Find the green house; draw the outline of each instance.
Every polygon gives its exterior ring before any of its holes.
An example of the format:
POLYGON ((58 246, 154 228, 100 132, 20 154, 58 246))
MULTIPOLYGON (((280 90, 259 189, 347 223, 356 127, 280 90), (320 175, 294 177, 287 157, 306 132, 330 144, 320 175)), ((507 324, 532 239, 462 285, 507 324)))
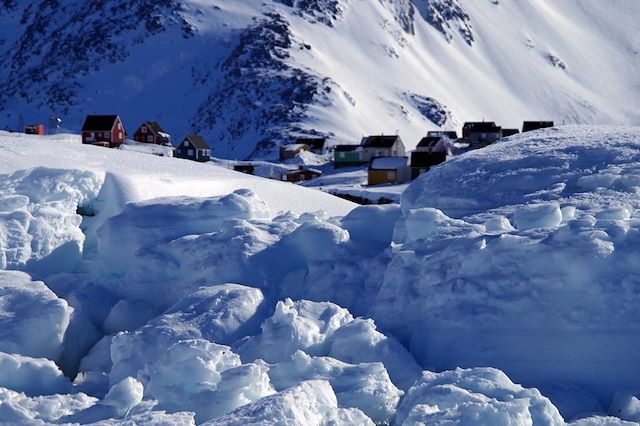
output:
POLYGON ((341 167, 358 166, 364 164, 362 147, 359 145, 337 145, 334 150, 334 167, 341 167))

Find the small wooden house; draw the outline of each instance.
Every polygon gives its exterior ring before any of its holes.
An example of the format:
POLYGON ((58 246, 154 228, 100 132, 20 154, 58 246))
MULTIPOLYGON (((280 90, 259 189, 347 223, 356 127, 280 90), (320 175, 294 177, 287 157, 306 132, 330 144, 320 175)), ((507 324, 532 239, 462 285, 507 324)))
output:
POLYGON ((326 138, 322 138, 318 137, 315 138, 309 137, 305 138, 298 138, 295 143, 297 145, 304 145, 308 146, 310 151, 316 154, 321 155, 325 154, 326 138))
POLYGON ((334 168, 344 167, 359 166, 365 163, 362 153, 363 153, 361 145, 336 145, 333 152, 334 162, 334 168))
POLYGON ((180 158, 203 162, 210 161, 211 149, 207 143, 198 135, 187 135, 174 150, 175 154, 174 157, 180 158))
POLYGON ((163 129, 157 122, 153 121, 144 121, 139 127, 134 134, 134 140, 141 143, 149 143, 161 145, 170 146, 171 144, 171 139, 170 135, 166 133, 163 129))
POLYGON ((110 147, 116 147, 124 143, 126 137, 126 133, 119 115, 89 115, 86 118, 82 128, 82 143, 110 147))
POLYGON ((284 145, 280 147, 279 152, 279 160, 282 161, 293 158, 301 152, 309 150, 309 146, 305 144, 287 144, 289 145, 284 145))
POLYGON ((551 121, 524 121, 523 124, 522 131, 523 133, 529 131, 537 130, 539 129, 553 127, 555 122, 551 121))
POLYGON ((305 168, 300 165, 298 169, 283 173, 281 176, 281 180, 283 181, 295 183, 309 180, 314 179, 321 176, 322 172, 318 170, 309 168, 305 168))
POLYGON ((512 128, 503 128, 502 131, 502 137, 504 138, 512 136, 520 133, 518 129, 512 128))
POLYGON ((408 161, 408 158, 404 156, 387 156, 383 157, 374 157, 370 162, 368 172, 368 185, 391 184, 396 184, 409 181, 411 177, 411 172, 408 161))
POLYGON ((44 124, 29 124, 25 126, 24 132, 25 134, 38 135, 45 135, 45 131, 44 124))
POLYGON ((362 152, 363 161, 368 162, 375 157, 383 157, 396 156, 401 157, 405 155, 405 147, 399 135, 378 135, 376 136, 367 136, 362 139, 361 143, 363 154, 362 152))
POLYGON ((252 164, 235 164, 234 167, 234 171, 236 171, 247 174, 254 175, 255 173, 255 166, 252 164))
POLYGON ((480 148, 488 145, 502 138, 502 128, 494 123, 496 122, 486 122, 467 122, 463 124, 462 137, 464 142, 468 143, 471 149, 480 148))

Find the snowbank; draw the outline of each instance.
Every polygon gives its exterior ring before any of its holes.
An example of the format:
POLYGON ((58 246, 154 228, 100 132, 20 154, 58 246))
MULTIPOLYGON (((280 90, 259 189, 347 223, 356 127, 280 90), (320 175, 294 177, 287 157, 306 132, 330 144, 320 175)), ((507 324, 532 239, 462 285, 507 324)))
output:
POLYGON ((308 380, 328 380, 335 393, 339 406, 358 408, 378 424, 388 422, 395 413, 396 407, 403 393, 393 385, 382 363, 364 363, 353 365, 328 357, 312 357, 298 350, 289 361, 276 364, 269 369, 269 377, 276 390, 282 390, 308 380))
POLYGON ((183 340, 194 339, 203 339, 222 344, 231 344, 243 335, 257 329, 259 322, 254 317, 260 313, 263 296, 260 290, 233 284, 227 284, 218 286, 204 287, 179 301, 160 316, 150 322, 139 330, 121 333, 113 337, 110 347, 110 359, 114 365, 85 362, 85 371, 95 371, 110 372, 111 383, 115 383, 128 376, 139 377, 146 382, 144 378, 144 368, 155 362, 173 345, 183 340))
POLYGON ((38 395, 49 395, 57 393, 67 393, 71 391, 71 384, 69 381, 52 361, 40 358, 33 358, 15 354, 9 354, 0 352, 0 387, 2 387, 24 393, 31 396, 38 395))
POLYGON ((22 272, 0 270, 0 351, 57 360, 62 351, 63 338, 73 311, 64 299, 59 298, 40 281, 32 281, 30 276, 22 272))
POLYGON ((299 426, 327 426, 336 424, 367 425, 375 424, 360 411, 352 408, 348 409, 338 408, 336 397, 328 382, 320 380, 303 382, 293 387, 245 406, 215 420, 204 424, 208 426, 221 426, 270 425, 287 424, 299 426))
POLYGON ((22 393, 0 387, 0 422, 7 424, 32 424, 55 423, 62 417, 70 415, 87 408, 94 404, 97 400, 83 393, 65 394, 59 394, 30 397, 22 393))
POLYGON ((61 421, 65 422, 87 424, 109 419, 121 419, 127 415, 137 405, 142 401, 143 395, 143 387, 141 383, 134 379, 129 377, 112 387, 104 398, 93 405, 71 415, 62 418, 61 421))
POLYGON ((0 187, 3 191, 0 195, 0 269, 15 268, 28 266, 38 271, 60 270, 65 267, 70 267, 80 259, 85 238, 79 227, 82 219, 77 213, 79 207, 89 205, 92 199, 98 194, 104 178, 101 174, 77 170, 66 170, 37 167, 8 174, 0 175, 0 187), (42 260, 48 256, 52 257, 46 262, 42 260))
POLYGON ((640 148, 640 129, 634 128, 583 127, 570 126, 521 135, 457 158, 423 175, 410 186, 402 198, 403 217, 398 221, 394 238, 398 241, 385 271, 372 314, 377 323, 406 340, 422 365, 441 371, 459 367, 493 366, 502 369, 513 379, 530 387, 558 383, 573 384, 598 397, 603 407, 608 407, 615 391, 637 388, 640 365, 633 349, 640 344, 640 319, 633 312, 640 301, 635 278, 640 272, 636 258, 640 239, 637 153, 640 148))
POLYGON ((560 426, 565 424, 564 420, 548 399, 541 395, 537 389, 526 389, 511 382, 505 374, 498 370, 490 368, 478 368, 468 370, 458 369, 441 373, 423 372, 422 376, 409 391, 399 407, 395 421, 397 425, 431 424, 436 425, 444 424, 475 425, 503 425, 524 424, 560 426))
POLYGON ((351 239, 357 241, 371 241, 389 244, 392 239, 394 226, 400 215, 400 209, 398 205, 392 204, 387 205, 374 205, 360 206, 352 211, 342 219, 341 226, 348 231, 351 239))
POLYGON ((33 136, 0 131, 0 173, 8 174, 41 166, 57 169, 76 169, 94 173, 99 176, 112 175, 114 185, 105 203, 116 211, 111 212, 116 215, 126 202, 138 202, 157 198, 177 196, 206 197, 222 196, 243 188, 250 189, 268 204, 272 212, 292 211, 298 214, 323 210, 332 215, 344 215, 357 205, 327 194, 284 182, 256 177, 236 172, 210 164, 116 149, 105 149, 80 143, 80 137, 76 135, 33 136))
POLYGON ((240 359, 228 346, 218 345, 201 339, 181 340, 172 346, 154 363, 147 367, 146 373, 149 378, 147 391, 150 397, 158 400, 159 407, 172 412, 189 410, 196 412, 196 420, 200 422, 214 418, 275 392, 266 373, 268 367, 257 363, 241 364, 240 359))

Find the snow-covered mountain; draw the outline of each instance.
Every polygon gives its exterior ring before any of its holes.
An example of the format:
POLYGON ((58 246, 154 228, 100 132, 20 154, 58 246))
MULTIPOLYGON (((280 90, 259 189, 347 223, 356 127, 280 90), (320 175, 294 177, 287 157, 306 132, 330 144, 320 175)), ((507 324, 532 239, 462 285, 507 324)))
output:
POLYGON ((523 119, 549 119, 570 123, 640 123, 640 75, 640 3, 632 0, 503 1, 497 0, 147 0, 79 2, 60 0, 1 0, 0 5, 0 119, 0 128, 17 128, 21 113, 25 122, 45 121, 50 114, 62 117, 64 128, 77 131, 87 113, 120 113, 130 132, 144 119, 155 118, 178 138, 190 131, 201 133, 213 146, 216 156, 239 158, 272 154, 275 145, 298 134, 327 134, 334 143, 356 143, 363 134, 398 132, 411 148, 428 128, 456 128, 464 120, 494 119, 509 127, 518 127, 523 119))

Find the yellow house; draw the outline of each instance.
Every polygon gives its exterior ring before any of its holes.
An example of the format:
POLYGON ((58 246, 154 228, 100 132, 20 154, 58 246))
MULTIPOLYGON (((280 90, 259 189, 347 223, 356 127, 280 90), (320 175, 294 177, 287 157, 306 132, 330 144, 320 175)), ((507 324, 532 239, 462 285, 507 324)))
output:
POLYGON ((408 157, 397 157, 392 156, 388 157, 377 157, 372 159, 369 165, 368 174, 368 185, 395 184, 406 182, 410 180, 411 176, 411 170, 408 161, 408 157))

